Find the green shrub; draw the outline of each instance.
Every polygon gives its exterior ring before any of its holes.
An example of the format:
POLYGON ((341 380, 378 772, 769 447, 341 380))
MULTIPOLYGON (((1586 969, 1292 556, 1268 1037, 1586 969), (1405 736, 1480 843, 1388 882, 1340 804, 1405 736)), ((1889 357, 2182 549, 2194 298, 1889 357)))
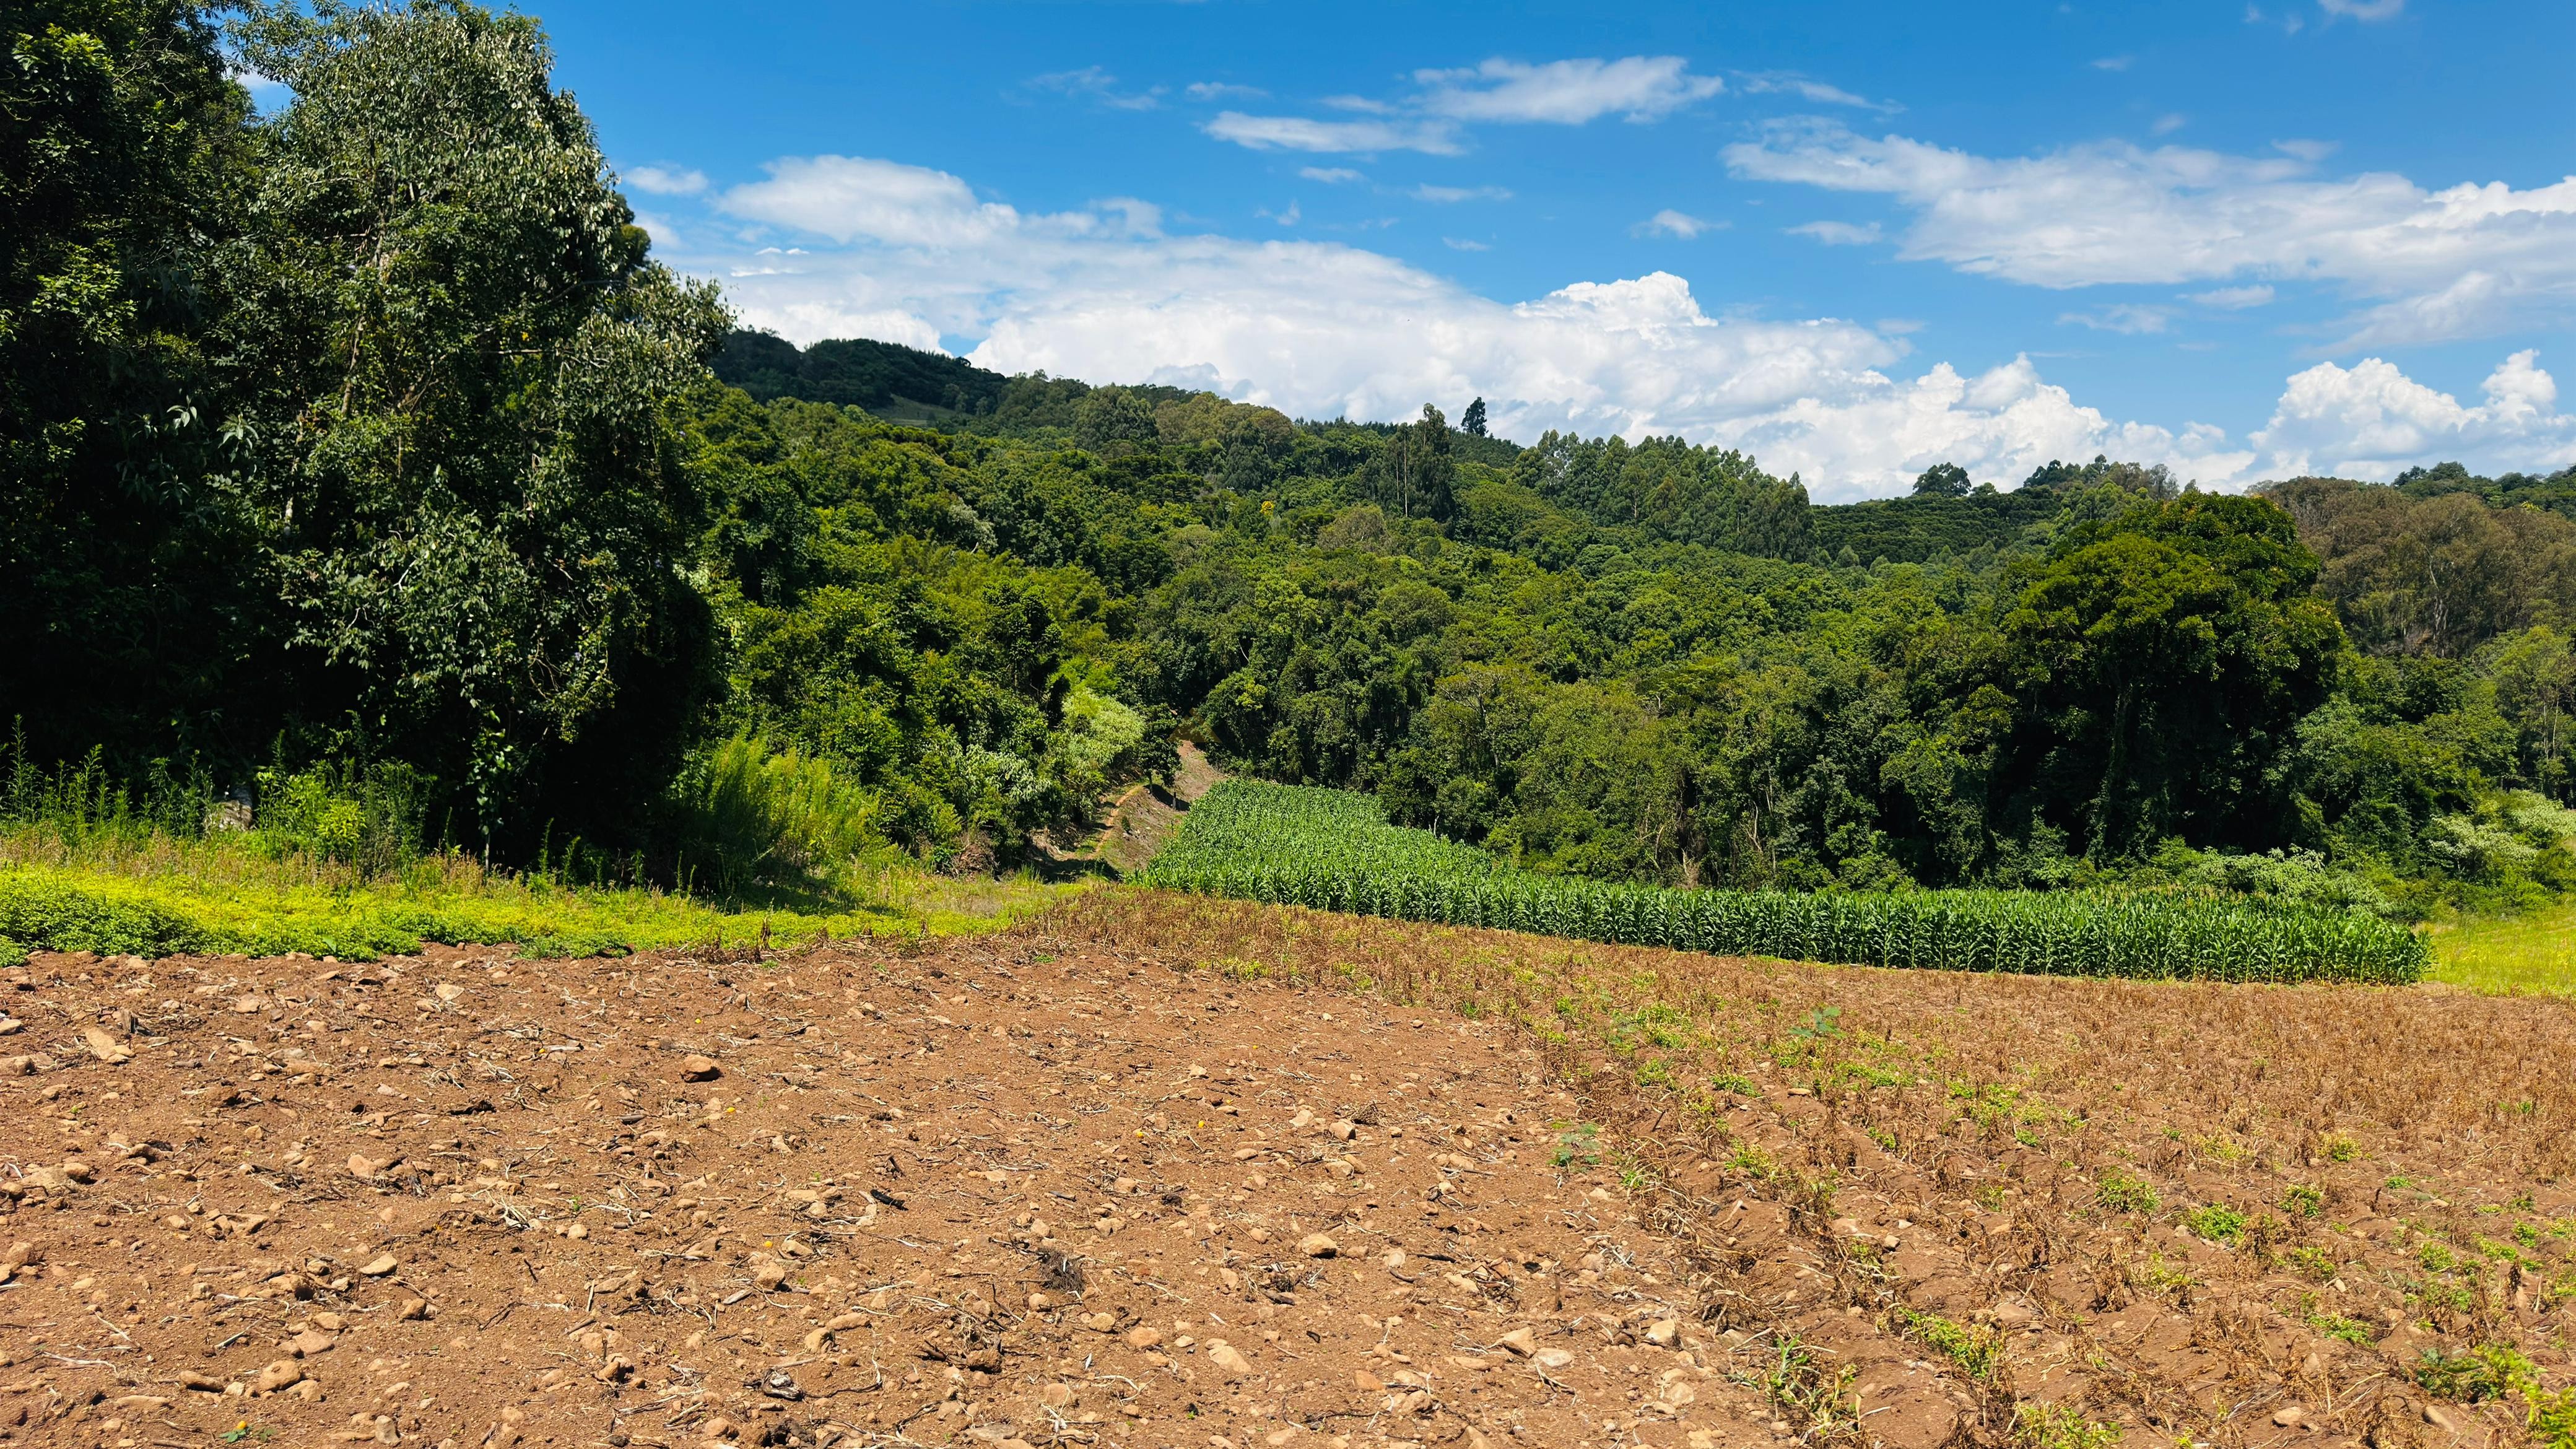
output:
POLYGON ((683 836, 692 843, 688 859, 704 870, 705 882, 730 895, 758 885, 796 884, 826 873, 885 841, 877 826, 879 796, 842 780, 828 761, 789 750, 774 753, 761 738, 739 734, 709 753, 682 785, 683 836))

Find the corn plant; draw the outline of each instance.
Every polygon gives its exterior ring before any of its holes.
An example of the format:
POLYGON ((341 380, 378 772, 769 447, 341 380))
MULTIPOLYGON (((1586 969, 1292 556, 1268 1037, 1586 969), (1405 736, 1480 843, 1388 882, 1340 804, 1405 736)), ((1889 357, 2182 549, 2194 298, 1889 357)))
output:
POLYGON ((1388 823, 1374 798, 1342 791, 1228 780, 1196 803, 1173 841, 1142 876, 1146 884, 1202 894, 1383 917, 1729 955, 1910 968, 2154 979, 2403 983, 2419 980, 2430 958, 2424 936, 2371 915, 2209 892, 2029 892, 1954 890, 1812 894, 1671 889, 1521 871, 1489 853, 1388 823))

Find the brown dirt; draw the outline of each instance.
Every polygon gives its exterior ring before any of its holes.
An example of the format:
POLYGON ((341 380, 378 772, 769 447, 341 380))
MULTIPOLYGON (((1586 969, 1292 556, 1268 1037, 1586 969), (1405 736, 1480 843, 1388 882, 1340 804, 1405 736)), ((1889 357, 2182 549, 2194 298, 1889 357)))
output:
POLYGON ((1197 745, 1184 741, 1179 744, 1181 767, 1167 788, 1139 785, 1127 788, 1113 804, 1101 830, 1087 846, 1088 853, 1126 875, 1137 871, 1164 847, 1185 816, 1188 808, 1224 777, 1197 745))
POLYGON ((2521 1439, 2519 1400, 2437 1403, 2409 1379, 2423 1350, 2517 1344, 2553 1388, 2567 1382, 2571 1018, 2565 1005, 2375 991, 2141 986, 1727 962, 1112 891, 1009 934, 911 951, 847 945, 761 964, 668 957, 544 964, 455 949, 387 963, 39 957, 0 993, 19 1030, 0 1039, 0 1261, 24 1259, 0 1294, 0 1435, 35 1444, 197 1446, 239 1426, 281 1444, 883 1444, 1716 1446, 1777 1440, 2079 1449, 2085 1422, 2146 1445, 2487 1444, 2521 1439), (2204 1204, 2245 1214, 2234 1242, 2204 1242, 2178 1220, 2204 1204), (2105 1186, 2150 1187, 2156 1211, 2106 1206, 2105 1186))

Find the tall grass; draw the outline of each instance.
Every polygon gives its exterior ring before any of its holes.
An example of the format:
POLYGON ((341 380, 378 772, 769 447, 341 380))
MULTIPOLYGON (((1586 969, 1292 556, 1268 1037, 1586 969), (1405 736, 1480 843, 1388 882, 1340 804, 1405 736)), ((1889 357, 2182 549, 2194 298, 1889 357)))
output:
POLYGON ((166 769, 125 785, 91 759, 49 771, 30 766, 21 750, 0 766, 0 964, 40 949, 157 956, 178 953, 270 955, 294 951, 353 959, 417 951, 423 942, 515 944, 523 956, 588 956, 658 948, 796 946, 835 936, 948 934, 995 928, 1067 893, 1031 880, 957 881, 931 875, 900 854, 868 849, 867 798, 815 762, 736 740, 695 779, 709 826, 689 836, 703 853, 684 878, 720 888, 709 898, 655 884, 634 860, 622 861, 574 841, 554 844, 524 870, 491 869, 468 852, 423 845, 419 780, 401 771, 263 771, 255 804, 221 797, 204 777, 166 769))
POLYGON ((1343 792, 1229 780, 1196 804, 1170 847, 1143 874, 1148 884, 1197 893, 1418 921, 1489 927, 1586 940, 1847 964, 2108 977, 2273 981, 2411 982, 2421 977, 2428 959, 2419 934, 2365 914, 2201 892, 2123 894, 1956 891, 1807 895, 1669 889, 1531 874, 1480 851, 1388 824, 1372 798, 1343 792))

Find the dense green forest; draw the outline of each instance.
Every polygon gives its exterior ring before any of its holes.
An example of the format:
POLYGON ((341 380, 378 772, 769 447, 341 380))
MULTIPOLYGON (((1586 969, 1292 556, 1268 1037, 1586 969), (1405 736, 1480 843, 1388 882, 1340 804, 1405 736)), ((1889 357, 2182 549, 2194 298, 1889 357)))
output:
POLYGON ((870 850, 988 869, 1083 828, 1113 785, 1167 774, 1185 737, 1249 775, 1374 791, 1391 819, 1486 847, 1535 872, 1679 885, 1851 890, 2181 881, 2360 904, 2395 915, 2527 905, 2576 885, 2568 713, 2576 704, 2576 472, 2482 478, 2449 464, 2381 485, 2304 477, 2225 497, 2113 459, 2052 465, 2003 489, 1937 464, 1906 498, 1824 507, 1747 456, 1672 439, 1489 438, 1480 400, 1436 399, 1403 425, 1301 419, 1201 392, 1000 375, 890 343, 789 343, 733 328, 720 295, 657 264, 533 22, 438 0, 397 9, 45 0, 18 8, 0 123, 0 572, 0 713, 17 721, 8 809, 69 789, 116 790, 173 828, 198 829, 235 795, 273 819, 340 800, 377 830, 522 860, 570 842, 660 879, 695 864, 732 889, 870 850), (234 68, 284 83, 292 102, 255 113, 234 68))

